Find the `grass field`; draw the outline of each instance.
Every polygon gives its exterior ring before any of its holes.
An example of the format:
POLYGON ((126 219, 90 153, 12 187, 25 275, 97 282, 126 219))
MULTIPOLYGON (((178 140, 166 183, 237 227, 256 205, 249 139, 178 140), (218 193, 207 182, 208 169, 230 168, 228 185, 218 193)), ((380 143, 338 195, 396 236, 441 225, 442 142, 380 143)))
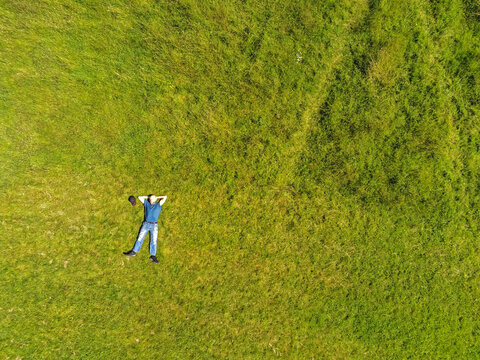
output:
POLYGON ((0 359, 480 359, 480 255, 479 251, 480 191, 480 3, 476 0, 293 0, 289 1, 97 0, 0 0, 0 359), (160 216, 158 266, 148 261, 148 240, 136 258, 127 259, 121 254, 132 247, 143 216, 141 205, 133 208, 126 198, 150 193, 169 196, 160 216))

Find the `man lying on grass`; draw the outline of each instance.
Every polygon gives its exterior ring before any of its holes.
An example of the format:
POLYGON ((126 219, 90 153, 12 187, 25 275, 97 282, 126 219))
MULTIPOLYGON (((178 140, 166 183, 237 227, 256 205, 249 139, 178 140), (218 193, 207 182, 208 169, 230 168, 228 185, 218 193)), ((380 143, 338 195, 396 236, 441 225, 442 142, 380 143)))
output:
POLYGON ((158 263, 156 256, 157 247, 158 225, 158 218, 163 205, 167 198, 167 196, 156 196, 151 194, 147 196, 139 196, 138 199, 144 204, 144 221, 141 227, 136 241, 132 250, 123 253, 128 257, 134 256, 140 251, 145 237, 148 232, 150 232, 150 258, 154 263, 158 263))

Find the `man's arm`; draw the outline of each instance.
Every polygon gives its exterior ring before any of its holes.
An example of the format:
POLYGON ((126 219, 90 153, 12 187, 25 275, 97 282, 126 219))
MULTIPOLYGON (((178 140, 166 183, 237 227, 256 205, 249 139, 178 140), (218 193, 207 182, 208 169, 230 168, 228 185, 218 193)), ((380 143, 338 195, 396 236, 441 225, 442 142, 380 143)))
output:
POLYGON ((138 198, 142 203, 143 204, 145 200, 149 199, 148 198, 148 196, 139 196, 138 198))
POLYGON ((161 207, 166 200, 167 198, 167 196, 159 196, 158 198, 160 199, 159 204, 161 207))

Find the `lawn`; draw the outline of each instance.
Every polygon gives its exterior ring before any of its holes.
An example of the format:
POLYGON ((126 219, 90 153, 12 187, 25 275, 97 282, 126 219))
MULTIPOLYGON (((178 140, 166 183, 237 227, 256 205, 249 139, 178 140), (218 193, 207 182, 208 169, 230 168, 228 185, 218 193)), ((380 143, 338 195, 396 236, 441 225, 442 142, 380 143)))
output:
POLYGON ((5 359, 469 359, 480 358, 480 236, 480 3, 476 0, 293 0, 289 1, 147 0, 0 0, 0 312, 0 358, 5 359), (129 205, 128 195, 168 195, 159 220, 158 266, 148 260, 148 240, 134 259, 122 255, 132 247, 143 217, 143 207, 129 205))

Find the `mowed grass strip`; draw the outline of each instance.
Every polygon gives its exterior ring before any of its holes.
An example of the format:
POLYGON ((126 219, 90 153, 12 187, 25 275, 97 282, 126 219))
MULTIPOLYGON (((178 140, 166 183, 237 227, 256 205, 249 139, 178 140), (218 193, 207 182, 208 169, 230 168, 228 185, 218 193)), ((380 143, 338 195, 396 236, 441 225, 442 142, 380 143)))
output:
POLYGON ((0 220, 2 225, 0 255, 0 348, 7 359, 93 358, 104 359, 133 358, 340 358, 474 358, 478 356, 478 221, 480 200, 479 78, 478 6, 473 1, 328 1, 256 2, 178 1, 86 2, 60 1, 5 1, 0 6, 0 220), (148 194, 169 195, 160 218, 158 267, 148 261, 148 241, 135 259, 121 255, 133 245, 143 214, 127 202, 127 196, 148 194))

